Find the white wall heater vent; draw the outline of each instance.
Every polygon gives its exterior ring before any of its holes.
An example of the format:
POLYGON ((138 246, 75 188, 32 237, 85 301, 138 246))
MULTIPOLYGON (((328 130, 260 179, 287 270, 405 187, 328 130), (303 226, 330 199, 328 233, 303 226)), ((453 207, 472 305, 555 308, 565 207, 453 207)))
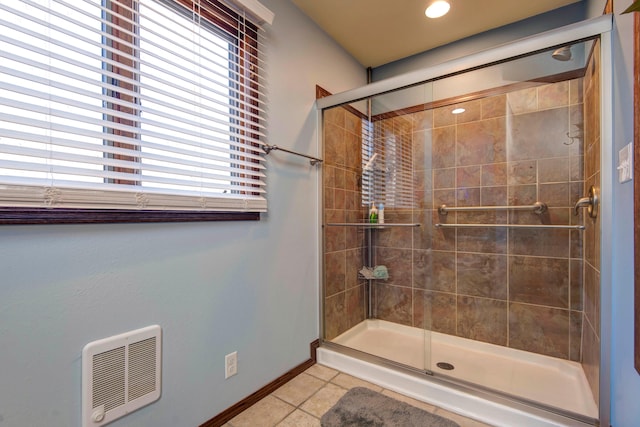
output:
POLYGON ((82 427, 95 427, 102 426, 158 399, 161 393, 161 328, 157 324, 89 343, 83 348, 82 357, 82 427))

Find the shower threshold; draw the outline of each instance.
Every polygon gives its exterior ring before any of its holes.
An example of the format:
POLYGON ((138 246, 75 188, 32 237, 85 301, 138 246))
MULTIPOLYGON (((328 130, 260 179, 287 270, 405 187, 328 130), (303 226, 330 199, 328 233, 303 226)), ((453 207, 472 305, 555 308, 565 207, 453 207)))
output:
POLYGON ((598 418, 598 410, 580 363, 435 332, 426 332, 421 329, 369 318, 336 338, 331 342, 423 371, 432 371, 437 378, 444 376, 531 401, 594 419, 598 418))

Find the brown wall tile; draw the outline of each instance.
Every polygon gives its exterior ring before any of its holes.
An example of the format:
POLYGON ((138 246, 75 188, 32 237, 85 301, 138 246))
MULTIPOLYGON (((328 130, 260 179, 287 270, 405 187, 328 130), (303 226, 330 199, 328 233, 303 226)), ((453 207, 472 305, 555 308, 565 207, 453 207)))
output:
POLYGON ((530 205, 538 201, 537 191, 537 187, 534 183, 534 185, 508 185, 508 199, 509 205, 517 206, 520 205, 530 205))
POLYGON ((364 264, 364 259, 363 248, 356 248, 345 251, 345 281, 346 289, 350 289, 361 285, 361 281, 358 278, 358 273, 364 264))
POLYGON ((514 115, 535 111, 537 110, 537 92, 536 88, 528 88, 508 93, 507 96, 507 105, 510 113, 514 115))
POLYGON ((344 128, 345 124, 345 120, 346 110, 341 107, 334 107, 324 111, 324 124, 333 124, 338 126, 344 128))
POLYGON ((593 268, 590 264, 586 264, 584 270, 584 308, 585 316, 596 332, 597 333, 600 328, 600 275, 598 271, 593 268))
POLYGON ((462 108, 466 110, 459 114, 454 115, 456 120, 456 124, 466 123, 480 120, 482 111, 481 110, 481 100, 475 100, 471 101, 460 103, 449 107, 449 112, 456 108, 462 108))
POLYGON ((456 206, 478 206, 480 203, 480 190, 479 186, 474 188, 458 188, 456 192, 456 206))
POLYGON ((325 298, 324 311, 324 331, 325 339, 330 340, 345 332, 348 328, 349 323, 346 311, 346 306, 345 293, 341 292, 332 296, 325 298))
POLYGON ((507 163, 508 177, 508 184, 511 185, 536 184, 537 180, 537 164, 535 160, 530 160, 526 161, 516 161, 507 163))
POLYGON ((481 187, 481 198, 480 203, 484 206, 503 206, 508 205, 508 186, 495 186, 491 187, 481 187))
POLYGON ((456 139, 456 165, 463 166, 477 164, 500 163, 506 161, 506 122, 504 118, 495 118, 481 121, 458 125, 456 139))
POLYGON ((561 183, 539 184, 539 199, 545 203, 550 207, 570 207, 569 196, 569 191, 570 187, 568 182, 561 183))
POLYGON ((569 338, 570 326, 569 311, 556 308, 516 303, 509 304, 509 347, 567 359, 569 356, 569 338))
POLYGON ((600 340, 590 324, 585 318, 583 321, 583 335, 582 358, 582 366, 591 389, 595 401, 598 403, 599 395, 600 358, 600 340))
POLYGON ((434 128, 453 125, 455 124, 455 115, 451 114, 452 107, 449 106, 445 107, 437 108, 433 110, 433 124, 434 128))
POLYGON ((569 258, 570 240, 569 241, 570 230, 564 230, 542 229, 529 228, 511 229, 509 235, 510 254, 519 255, 565 258, 569 258))
POLYGON ((465 253, 458 252, 456 260, 457 276, 457 293, 464 295, 483 297, 503 300, 507 300, 507 256, 502 255, 465 253))
POLYGON ((325 253, 324 277, 325 285, 325 296, 331 296, 344 291, 346 288, 346 251, 340 251, 338 252, 325 253))
POLYGON ((538 181, 541 183, 546 183, 565 182, 569 181, 571 163, 568 158, 554 158, 550 159, 542 159, 538 160, 538 181))
POLYGON ((412 159, 414 171, 420 171, 428 169, 430 170, 433 167, 432 162, 432 131, 430 129, 414 132, 412 138, 413 142, 412 151, 412 159))
POLYGON ((495 344, 500 345, 507 345, 507 303, 503 301, 481 298, 458 296, 457 301, 457 334, 462 337, 495 344))
POLYGON ((494 163, 490 164, 482 165, 482 170, 481 185, 486 186, 503 185, 507 184, 507 163, 494 163))
POLYGON ((570 311, 570 336, 569 359, 573 361, 580 362, 582 361, 582 339, 583 315, 582 311, 570 311))
POLYGON ((431 291, 415 290, 413 296, 414 305, 413 309, 414 315, 413 326, 432 331, 454 335, 456 334, 456 294, 431 291))
POLYGON ((388 268, 389 278, 388 282, 397 286, 411 286, 412 282, 411 249, 402 249, 392 248, 376 247, 374 265, 384 265, 388 268))
POLYGON ((568 130, 569 113, 567 108, 558 108, 513 116, 507 139, 508 161, 531 160, 555 157, 568 157, 570 153, 569 146, 562 144, 566 139, 566 134, 568 130))
POLYGON ((507 95, 498 95, 496 96, 489 97, 481 100, 482 112, 482 118, 485 119, 504 116, 507 114, 506 101, 507 95))
POLYGON ((376 318, 405 325, 412 326, 412 289, 405 287, 395 286, 376 281, 374 288, 375 295, 374 298, 375 302, 376 318))
POLYGON ((481 165, 474 165, 472 166, 464 167, 460 167, 456 168, 456 187, 479 187, 481 183, 481 165))
POLYGON ((420 131, 430 129, 433 127, 433 110, 424 110, 413 114, 413 131, 420 131))
POLYGON ((432 132, 432 151, 431 156, 433 168, 446 168, 455 166, 455 150, 456 126, 447 126, 449 127, 434 128, 432 132))
POLYGON ((365 284, 360 284, 359 286, 347 290, 345 295, 346 301, 346 311, 348 326, 350 328, 355 326, 366 319, 366 313, 365 284))
POLYGON ((569 105, 569 81, 563 81, 561 82, 545 85, 538 88, 538 109, 543 110, 553 108, 561 107, 569 105))
POLYGON ((572 259, 570 262, 570 309, 582 312, 583 308, 583 294, 584 290, 583 281, 583 262, 579 259, 572 259))
POLYGON ((457 230, 457 250, 467 252, 478 252, 498 254, 503 254, 507 253, 507 229, 500 228, 488 229, 467 229, 461 228, 457 230))
POLYGON ((433 188, 436 189, 456 188, 456 168, 447 168, 445 169, 433 169, 433 188))
POLYGON ((533 257, 511 256, 509 260, 509 299, 513 301, 564 308, 569 308, 569 263, 568 259, 533 257))

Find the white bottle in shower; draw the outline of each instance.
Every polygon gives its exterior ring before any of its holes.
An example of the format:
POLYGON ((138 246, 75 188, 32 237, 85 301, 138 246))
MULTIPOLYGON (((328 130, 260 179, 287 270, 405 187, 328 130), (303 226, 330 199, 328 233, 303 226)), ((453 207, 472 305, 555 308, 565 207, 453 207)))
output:
POLYGON ((380 203, 378 209, 378 222, 379 224, 383 224, 384 222, 384 204, 380 203))

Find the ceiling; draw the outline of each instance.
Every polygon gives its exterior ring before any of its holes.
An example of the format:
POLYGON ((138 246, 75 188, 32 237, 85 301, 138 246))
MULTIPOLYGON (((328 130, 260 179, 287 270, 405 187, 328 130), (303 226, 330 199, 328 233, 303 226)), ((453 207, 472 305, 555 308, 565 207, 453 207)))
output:
POLYGON ((441 18, 431 19, 425 17, 424 11, 430 0, 290 0, 297 6, 365 67, 375 67, 467 37, 580 1, 574 0, 450 0, 451 8, 448 14, 441 18))

